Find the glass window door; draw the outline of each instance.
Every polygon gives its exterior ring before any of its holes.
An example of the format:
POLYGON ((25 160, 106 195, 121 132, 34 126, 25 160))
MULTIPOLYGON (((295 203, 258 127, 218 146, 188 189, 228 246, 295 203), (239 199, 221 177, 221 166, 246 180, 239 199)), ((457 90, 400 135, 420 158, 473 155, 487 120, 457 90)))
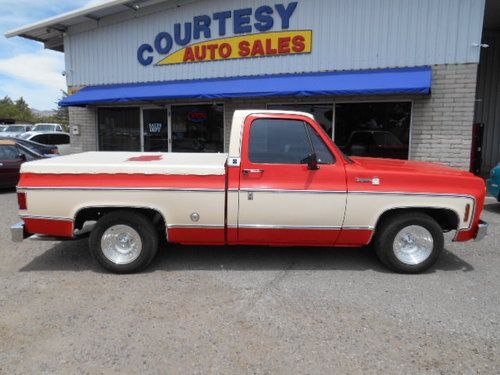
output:
POLYGON ((171 106, 172 146, 172 152, 223 152, 223 131, 224 127, 223 116, 223 104, 216 104, 212 105, 193 105, 171 106))
POLYGON ((144 147, 144 151, 151 152, 169 152, 168 113, 166 109, 143 109, 143 127, 144 147))
POLYGON ((98 111, 98 138, 100 151, 140 151, 141 147, 140 136, 140 108, 100 108, 98 111))

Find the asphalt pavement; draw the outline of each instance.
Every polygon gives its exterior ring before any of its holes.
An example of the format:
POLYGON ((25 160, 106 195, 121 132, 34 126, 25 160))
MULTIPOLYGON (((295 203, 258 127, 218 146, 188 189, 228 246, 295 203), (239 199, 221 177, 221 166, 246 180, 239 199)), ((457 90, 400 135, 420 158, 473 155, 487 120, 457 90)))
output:
POLYGON ((443 256, 430 271, 419 275, 393 274, 381 265, 371 249, 226 247, 176 246, 163 248, 146 272, 133 275, 114 275, 102 271, 89 255, 87 240, 60 242, 10 242, 9 226, 18 221, 15 192, 0 190, 0 374, 50 373, 189 374, 307 374, 374 373, 389 374, 500 373, 500 204, 489 197, 483 217, 490 225, 490 235, 481 242, 452 243, 448 235, 443 256))

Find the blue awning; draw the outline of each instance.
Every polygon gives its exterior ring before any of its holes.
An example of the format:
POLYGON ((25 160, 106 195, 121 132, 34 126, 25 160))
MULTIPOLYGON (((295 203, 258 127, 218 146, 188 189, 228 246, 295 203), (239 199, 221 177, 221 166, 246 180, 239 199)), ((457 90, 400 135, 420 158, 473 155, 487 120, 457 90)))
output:
POLYGON ((60 106, 78 106, 91 104, 120 103, 177 99, 213 99, 255 97, 290 96, 349 95, 396 94, 429 94, 431 89, 432 71, 431 67, 410 68, 314 73, 242 77, 159 82, 149 83, 94 86, 85 87, 75 94, 67 97, 60 102, 60 106))

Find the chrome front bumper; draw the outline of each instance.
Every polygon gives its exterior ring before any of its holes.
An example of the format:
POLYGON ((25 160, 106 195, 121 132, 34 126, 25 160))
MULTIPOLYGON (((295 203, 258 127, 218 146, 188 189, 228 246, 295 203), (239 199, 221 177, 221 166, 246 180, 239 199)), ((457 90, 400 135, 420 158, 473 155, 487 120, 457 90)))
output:
POLYGON ((24 222, 22 221, 19 222, 11 226, 10 230, 11 232, 11 240, 14 242, 22 242, 28 236, 26 232, 25 233, 24 222))
POLYGON ((489 224, 483 221, 480 221, 479 223, 478 230, 474 239, 475 241, 479 241, 483 239, 487 234, 489 224))

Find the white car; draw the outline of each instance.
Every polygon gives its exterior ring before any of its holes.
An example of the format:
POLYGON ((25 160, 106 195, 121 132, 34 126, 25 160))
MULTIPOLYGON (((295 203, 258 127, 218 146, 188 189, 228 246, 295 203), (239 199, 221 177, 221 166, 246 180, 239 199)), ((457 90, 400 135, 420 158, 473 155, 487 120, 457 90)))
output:
POLYGON ((68 133, 60 132, 40 132, 30 131, 20 135, 19 138, 43 144, 48 145, 53 145, 58 146, 59 154, 64 155, 69 153, 70 143, 70 136, 68 133))
POLYGON ((13 124, 7 126, 2 133, 3 138, 4 137, 17 137, 26 132, 28 132, 32 129, 32 125, 26 124, 13 124))
POLYGON ((0 125, 0 133, 4 131, 8 126, 9 125, 0 125))
POLYGON ((55 123, 37 123, 31 130, 31 131, 36 132, 63 132, 64 130, 62 125, 55 123))

